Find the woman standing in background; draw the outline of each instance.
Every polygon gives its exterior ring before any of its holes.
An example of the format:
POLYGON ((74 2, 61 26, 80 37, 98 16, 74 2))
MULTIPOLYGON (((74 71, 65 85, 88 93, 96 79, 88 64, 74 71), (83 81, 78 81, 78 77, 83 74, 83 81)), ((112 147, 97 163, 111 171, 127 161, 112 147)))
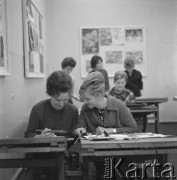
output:
POLYGON ((75 78, 72 76, 71 75, 71 73, 75 67, 76 66, 76 62, 74 58, 70 57, 66 57, 66 59, 65 57, 61 63, 62 71, 70 75, 71 76, 72 79, 72 84, 71 99, 70 97, 69 102, 73 104, 72 98, 76 99, 74 100, 79 100, 79 96, 78 98, 74 91, 75 83, 75 78))
POLYGON ((139 97, 142 96, 141 91, 143 88, 142 76, 141 72, 133 68, 135 68, 135 58, 133 56, 130 56, 126 57, 126 58, 124 62, 124 68, 126 69, 125 72, 126 72, 128 77, 127 82, 125 88, 126 88, 133 92, 135 96, 135 97, 139 97))
POLYGON ((105 92, 109 90, 110 86, 109 83, 108 74, 106 70, 104 69, 103 68, 103 61, 101 56, 95 55, 94 55, 91 60, 90 64, 91 64, 92 71, 90 71, 90 73, 93 72, 97 71, 101 72, 104 77, 105 81, 105 92))

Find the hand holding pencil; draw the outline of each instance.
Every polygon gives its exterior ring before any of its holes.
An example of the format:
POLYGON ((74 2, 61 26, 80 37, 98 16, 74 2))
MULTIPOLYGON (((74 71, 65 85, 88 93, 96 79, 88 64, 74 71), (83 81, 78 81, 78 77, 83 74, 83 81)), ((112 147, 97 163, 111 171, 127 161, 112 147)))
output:
POLYGON ((83 128, 78 128, 75 130, 75 134, 78 136, 80 136, 84 133, 86 133, 86 128, 82 127, 83 128))

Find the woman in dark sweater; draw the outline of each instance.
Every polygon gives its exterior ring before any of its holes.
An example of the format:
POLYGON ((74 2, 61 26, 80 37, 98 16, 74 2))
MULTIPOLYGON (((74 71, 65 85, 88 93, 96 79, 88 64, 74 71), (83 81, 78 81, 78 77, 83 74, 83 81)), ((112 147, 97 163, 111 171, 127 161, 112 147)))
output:
POLYGON ((92 71, 90 71, 90 73, 93 72, 97 71, 101 72, 104 77, 105 81, 105 92, 109 90, 110 87, 109 82, 108 74, 106 70, 104 69, 103 68, 103 61, 101 56, 95 55, 94 55, 91 60, 90 64, 91 64, 92 71))
POLYGON ((127 82, 125 88, 126 88, 133 92, 136 98, 137 97, 142 96, 141 91, 143 88, 142 76, 141 72, 135 69, 134 70, 135 64, 135 58, 133 56, 129 56, 127 57, 126 58, 124 62, 124 68, 126 69, 125 72, 126 72, 128 77, 127 82))

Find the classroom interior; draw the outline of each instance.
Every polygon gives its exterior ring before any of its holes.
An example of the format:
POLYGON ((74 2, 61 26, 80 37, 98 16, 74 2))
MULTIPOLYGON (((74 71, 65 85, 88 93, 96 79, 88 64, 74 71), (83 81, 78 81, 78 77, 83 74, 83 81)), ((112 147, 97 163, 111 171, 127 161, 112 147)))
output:
MULTIPOLYGON (((146 27, 146 76, 143 76, 144 87, 142 93, 144 97, 168 97, 168 102, 160 104, 160 129, 159 133, 172 134, 177 135, 176 126, 177 128, 177 101, 174 101, 174 97, 177 96, 177 0, 32 0, 43 16, 45 73, 45 78, 26 78, 24 74, 24 60, 23 37, 22 4, 22 0, 6 0, 7 8, 8 39, 10 66, 10 75, 6 76, 0 76, 0 138, 19 138, 24 137, 24 133, 26 129, 32 106, 41 100, 48 98, 46 91, 46 79, 50 73, 56 70, 61 70, 61 62, 66 56, 71 56, 76 60, 77 64, 72 73, 76 80, 75 91, 77 95, 83 79, 81 75, 80 46, 80 27, 124 26, 135 26, 142 25, 146 27)), ((0 169, 0 180, 10 180, 14 178, 17 171, 16 169, 0 169)), ((154 132, 154 124, 153 121, 148 124, 147 131, 154 132)), ((172 154, 170 160, 175 164, 177 160, 172 154)), ((74 100, 75 105, 80 109, 82 104, 74 100)), ((111 76, 109 80, 111 88, 113 85, 113 78, 111 76)))

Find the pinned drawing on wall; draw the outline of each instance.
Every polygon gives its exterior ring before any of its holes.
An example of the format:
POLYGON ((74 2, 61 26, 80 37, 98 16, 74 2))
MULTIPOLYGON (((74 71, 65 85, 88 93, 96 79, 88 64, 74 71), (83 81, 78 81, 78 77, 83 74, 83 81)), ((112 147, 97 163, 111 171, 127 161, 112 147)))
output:
POLYGON ((90 61, 93 55, 98 55, 102 57, 103 61, 103 67, 107 70, 109 77, 113 77, 115 73, 120 70, 124 70, 124 61, 127 56, 132 55, 135 57, 135 61, 136 69, 140 71, 144 77, 146 74, 146 30, 145 26, 122 26, 120 27, 82 27, 80 30, 81 51, 80 55, 81 61, 81 77, 86 77, 91 69, 90 65, 90 61))
POLYGON ((9 58, 8 41, 8 30, 7 21, 8 23, 7 19, 6 0, 0 0, 0 76, 3 76, 10 75, 10 65, 9 58))
POLYGON ((22 0, 23 8, 23 36, 24 42, 25 72, 25 76, 28 78, 41 78, 45 77, 45 68, 44 57, 44 53, 43 24, 43 18, 41 14, 34 4, 31 0, 22 0))

